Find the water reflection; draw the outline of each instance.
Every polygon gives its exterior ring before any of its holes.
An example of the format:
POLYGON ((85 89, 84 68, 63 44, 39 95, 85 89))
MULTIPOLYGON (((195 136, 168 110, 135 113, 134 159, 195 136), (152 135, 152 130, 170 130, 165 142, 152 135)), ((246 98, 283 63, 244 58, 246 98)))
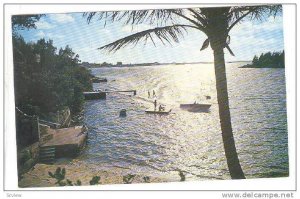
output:
MULTIPOLYGON (((208 64, 200 65, 175 65, 123 68, 110 68, 92 69, 95 75, 113 80, 103 84, 95 84, 95 89, 132 89, 137 90, 137 96, 129 96, 125 94, 109 94, 106 100, 88 101, 85 105, 85 122, 90 128, 88 143, 87 147, 79 159, 105 169, 116 167, 124 169, 124 173, 136 173, 157 176, 166 176, 170 180, 178 178, 178 171, 184 171, 187 175, 187 180, 194 179, 225 179, 230 178, 227 168, 220 129, 213 66, 208 64), (156 93, 158 102, 172 109, 171 115, 159 115, 145 114, 144 111, 149 108, 153 108, 153 98, 148 98, 148 92, 154 89, 156 93), (193 103, 194 101, 211 103, 212 105, 209 112, 189 112, 179 108, 179 103, 193 103), (127 109, 127 117, 119 118, 120 109, 127 109), (208 95, 212 98, 208 100, 204 97, 208 95)), ((288 158, 284 70, 280 69, 239 69, 236 65, 232 64, 227 67, 231 111, 234 134, 241 164, 247 178, 260 177, 285 176, 288 171, 288 158)))

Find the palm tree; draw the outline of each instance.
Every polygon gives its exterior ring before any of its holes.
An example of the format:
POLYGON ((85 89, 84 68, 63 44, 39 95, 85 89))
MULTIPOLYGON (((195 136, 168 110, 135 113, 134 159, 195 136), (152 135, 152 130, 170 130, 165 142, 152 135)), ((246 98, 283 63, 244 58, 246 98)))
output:
POLYGON ((126 25, 148 24, 157 27, 147 30, 141 31, 120 39, 99 48, 101 50, 107 50, 110 52, 114 52, 130 44, 136 44, 143 40, 146 42, 150 39, 155 46, 153 37, 157 37, 163 43, 179 42, 179 38, 183 36, 188 29, 195 29, 205 34, 208 38, 204 41, 200 50, 203 50, 210 45, 213 51, 214 57, 214 63, 218 104, 219 108, 219 113, 224 149, 229 171, 232 179, 244 179, 245 177, 239 161, 235 145, 232 128, 228 96, 226 75, 224 53, 224 47, 234 56, 232 51, 229 46, 230 40, 229 32, 237 24, 247 18, 251 20, 261 20, 270 16, 275 16, 282 11, 282 5, 260 5, 258 6, 242 6, 206 8, 170 9, 146 10, 124 11, 100 12, 94 12, 84 13, 83 16, 87 18, 88 24, 95 16, 100 20, 104 20, 105 23, 119 21, 126 25))

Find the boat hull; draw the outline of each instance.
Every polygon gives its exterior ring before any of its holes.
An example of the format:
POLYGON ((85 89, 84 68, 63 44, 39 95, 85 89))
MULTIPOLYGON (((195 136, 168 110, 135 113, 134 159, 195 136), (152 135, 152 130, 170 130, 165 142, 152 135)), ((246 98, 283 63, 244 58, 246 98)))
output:
POLYGON ((210 109, 211 105, 212 104, 180 104, 180 108, 186 110, 193 112, 208 111, 210 109))
POLYGON ((159 111, 149 110, 144 111, 149 114, 159 114, 166 115, 170 113, 171 111, 172 110, 166 111, 159 111))

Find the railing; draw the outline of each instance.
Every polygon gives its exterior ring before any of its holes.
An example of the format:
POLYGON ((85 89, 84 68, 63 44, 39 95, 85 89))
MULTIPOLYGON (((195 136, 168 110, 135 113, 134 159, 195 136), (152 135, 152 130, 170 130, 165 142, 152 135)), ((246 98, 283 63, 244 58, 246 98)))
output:
MULTIPOLYGON (((62 125, 58 123, 57 123, 44 120, 42 120, 38 118, 37 119, 39 123, 47 125, 54 128, 58 128, 62 125)), ((16 106, 16 110, 25 117, 29 118, 33 118, 37 116, 32 116, 27 114, 22 111, 17 107, 16 106)))

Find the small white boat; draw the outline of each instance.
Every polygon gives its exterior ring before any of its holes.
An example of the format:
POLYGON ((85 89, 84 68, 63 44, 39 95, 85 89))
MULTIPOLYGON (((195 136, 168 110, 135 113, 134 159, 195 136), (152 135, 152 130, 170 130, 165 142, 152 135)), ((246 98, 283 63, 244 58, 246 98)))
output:
POLYGON ((206 111, 208 111, 211 106, 211 104, 201 104, 196 103, 192 104, 180 104, 180 108, 186 110, 193 112, 206 111))

